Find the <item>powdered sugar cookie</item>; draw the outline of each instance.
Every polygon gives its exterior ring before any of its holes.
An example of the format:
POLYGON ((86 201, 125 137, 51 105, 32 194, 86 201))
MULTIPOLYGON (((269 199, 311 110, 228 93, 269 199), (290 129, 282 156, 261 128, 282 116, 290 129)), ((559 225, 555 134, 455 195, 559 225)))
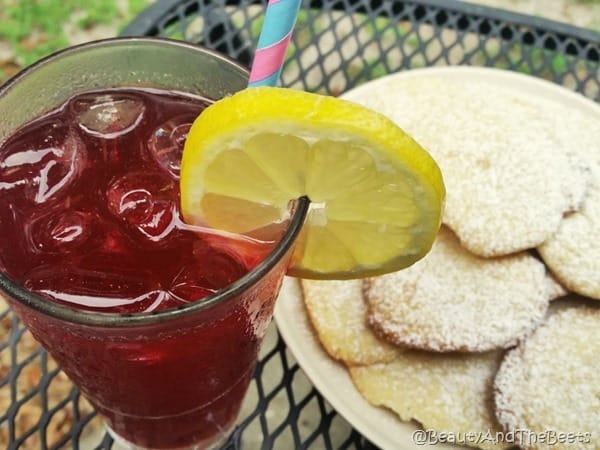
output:
POLYGON ((480 354, 438 354, 416 351, 406 351, 391 362, 359 367, 349 367, 350 374, 356 387, 367 400, 374 405, 387 407, 395 412, 404 421, 416 420, 426 429, 433 429, 439 432, 446 432, 466 441, 457 443, 488 449, 504 448, 511 446, 500 442, 495 442, 496 436, 500 429, 493 414, 492 384, 501 356, 501 352, 491 352, 480 354), (479 439, 475 436, 484 436, 490 438, 479 439), (466 438, 467 434, 474 438, 466 438))
POLYGON ((594 183, 580 211, 566 217, 563 221, 557 233, 539 247, 538 251, 544 261, 564 286, 575 292, 595 299, 600 300, 600 241, 598 237, 600 233, 600 171, 599 169, 594 183))
POLYGON ((301 280, 304 301, 310 319, 324 348, 333 358, 343 361, 348 364, 369 364, 382 361, 389 361, 394 359, 399 350, 388 343, 380 339, 367 327, 366 318, 366 306, 362 295, 361 280, 333 281, 301 280))
POLYGON ((496 348, 506 348, 514 344, 534 329, 544 317, 550 299, 558 293, 558 288, 548 274, 542 262, 526 252, 501 258, 485 259, 472 254, 463 248, 450 230, 443 226, 430 253, 414 265, 402 271, 366 280, 364 286, 365 296, 368 306, 368 319, 370 324, 379 335, 396 344, 433 351, 462 351, 481 352, 496 348))
MULTIPOLYGON (((565 213, 578 210, 587 190, 590 178, 588 161, 579 154, 580 140, 580 127, 569 127, 546 120, 549 116, 561 118, 577 112, 567 105, 543 98, 543 94, 533 95, 526 87, 530 80, 514 83, 520 76, 489 69, 470 70, 465 78, 466 67, 440 70, 412 71, 386 77, 345 94, 345 98, 366 105, 387 115, 428 149, 441 168, 447 190, 446 205, 443 220, 458 236, 464 247, 477 254, 489 257, 509 254, 538 246, 556 232, 565 213), (559 133, 555 127, 563 127, 559 133)), ((539 88, 539 81, 530 89, 539 88)))
POLYGON ((506 430, 522 430, 515 435, 519 446, 529 449, 600 449, 600 338, 600 309, 588 306, 574 306, 568 309, 562 305, 531 336, 507 353, 495 378, 495 401, 497 418, 506 430), (553 436, 556 440, 559 433, 571 434, 570 440, 541 442, 539 436, 553 436))
POLYGON ((569 294, 569 292, 563 285, 558 282, 552 274, 548 274, 546 278, 546 291, 548 294, 550 300, 554 300, 565 296, 569 294))

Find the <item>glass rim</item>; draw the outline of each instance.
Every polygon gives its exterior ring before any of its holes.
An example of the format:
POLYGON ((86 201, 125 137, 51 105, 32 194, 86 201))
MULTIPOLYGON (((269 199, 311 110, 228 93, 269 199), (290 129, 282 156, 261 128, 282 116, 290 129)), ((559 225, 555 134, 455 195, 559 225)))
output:
POLYGON ((249 68, 229 56, 199 44, 195 44, 190 42, 164 37, 154 36, 119 36, 117 37, 104 38, 73 45, 54 52, 46 56, 41 58, 23 69, 11 77, 4 83, 0 85, 0 96, 8 90, 22 78, 46 65, 51 63, 56 59, 99 47, 111 46, 122 43, 151 44, 163 45, 167 47, 181 48, 208 55, 216 60, 220 60, 244 72, 249 76, 249 68))
MULTIPOLYGON (((243 276, 227 286, 201 300, 159 311, 132 313, 114 313, 90 311, 74 308, 51 301, 27 290, 0 271, 0 290, 8 295, 14 300, 33 310, 58 319, 82 325, 108 327, 112 328, 141 326, 162 323, 177 319, 215 307, 240 294, 258 282, 283 258, 292 247, 301 230, 308 212, 310 201, 306 196, 295 200, 287 229, 272 251, 256 266, 243 276)), ((88 42, 66 48, 41 59, 17 74, 0 87, 0 97, 22 78, 57 59, 94 48, 124 43, 156 44, 183 48, 204 54, 238 68, 248 74, 247 68, 229 57, 203 46, 165 38, 149 37, 117 37, 88 42)))

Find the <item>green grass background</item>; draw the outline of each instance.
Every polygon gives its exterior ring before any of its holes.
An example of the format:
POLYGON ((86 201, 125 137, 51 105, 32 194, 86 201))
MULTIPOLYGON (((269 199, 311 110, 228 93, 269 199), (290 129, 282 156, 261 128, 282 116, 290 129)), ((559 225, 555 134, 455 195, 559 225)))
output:
POLYGON ((87 30, 103 25, 113 27, 117 33, 154 0, 0 0, 0 42, 12 49, 14 56, 13 61, 5 61, 0 68, 0 82, 18 70, 53 52, 71 44, 69 37, 65 32, 65 26, 69 24, 76 29, 87 30))

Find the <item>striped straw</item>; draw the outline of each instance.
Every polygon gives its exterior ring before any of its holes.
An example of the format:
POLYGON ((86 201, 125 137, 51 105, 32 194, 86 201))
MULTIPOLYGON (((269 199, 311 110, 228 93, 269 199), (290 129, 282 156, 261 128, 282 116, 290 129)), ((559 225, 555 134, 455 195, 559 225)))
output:
POLYGON ((251 71, 248 87, 265 86, 275 86, 280 76, 287 49, 297 17, 300 6, 301 0, 269 0, 251 71))

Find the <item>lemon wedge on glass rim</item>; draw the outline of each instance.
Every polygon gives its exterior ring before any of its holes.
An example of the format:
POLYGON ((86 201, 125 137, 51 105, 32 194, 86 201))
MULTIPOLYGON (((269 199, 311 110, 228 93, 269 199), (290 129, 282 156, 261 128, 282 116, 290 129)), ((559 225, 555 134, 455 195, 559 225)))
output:
POLYGON ((284 88, 252 87, 216 102, 204 110, 192 125, 184 149, 180 178, 182 211, 186 221, 243 234, 281 219, 291 200, 307 196, 312 203, 302 233, 295 246, 288 274, 305 278, 328 279, 358 278, 392 272, 411 265, 429 251, 440 226, 445 189, 438 165, 421 146, 386 117, 367 108, 341 99, 284 88))

